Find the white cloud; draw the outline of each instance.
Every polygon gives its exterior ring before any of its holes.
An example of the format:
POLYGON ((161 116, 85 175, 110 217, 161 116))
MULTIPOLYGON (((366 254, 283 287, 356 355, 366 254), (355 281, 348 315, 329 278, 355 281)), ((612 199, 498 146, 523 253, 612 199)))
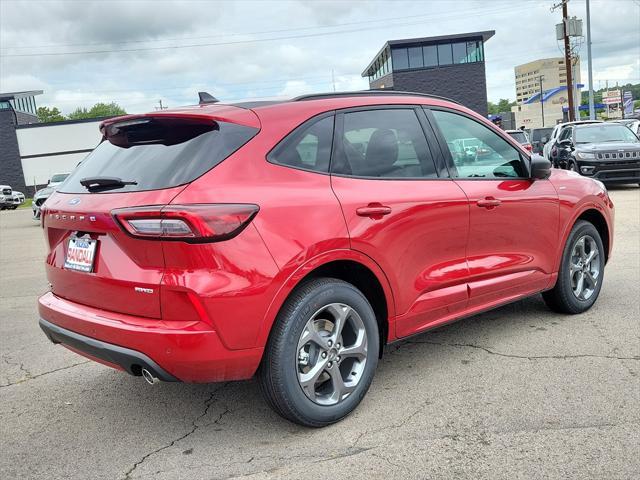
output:
MULTIPOLYGON (((84 1, 9 2, 0 0, 0 46, 5 54, 154 47, 158 50, 77 55, 14 57, 0 57, 0 90, 44 89, 46 94, 38 99, 39 104, 55 105, 66 111, 100 101, 115 101, 133 113, 152 109, 159 99, 172 106, 196 102, 197 90, 205 90, 222 99, 235 99, 247 96, 266 97, 332 90, 334 80, 337 90, 360 90, 369 86, 359 75, 386 40, 496 29, 496 34, 485 46, 489 100, 515 97, 513 66, 538 58, 559 55, 554 26, 560 19, 560 12, 549 12, 552 1, 529 2, 462 0, 455 3, 455 9, 446 8, 454 2, 433 1, 365 2, 299 0, 263 2, 139 1, 84 1), (262 42, 177 48, 181 45, 257 40, 262 42), (332 35, 304 37, 324 32, 349 31, 332 35), (54 44, 80 44, 76 46, 40 46, 54 44), (337 28, 326 25, 347 24, 337 28), (290 37, 271 41, 275 37, 290 37)), ((595 79, 640 81, 640 7, 629 1, 618 1, 613 9, 608 1, 591 0, 595 79)), ((570 15, 584 16, 584 0, 571 0, 570 15)), ((587 78, 584 58, 582 80, 587 78)))

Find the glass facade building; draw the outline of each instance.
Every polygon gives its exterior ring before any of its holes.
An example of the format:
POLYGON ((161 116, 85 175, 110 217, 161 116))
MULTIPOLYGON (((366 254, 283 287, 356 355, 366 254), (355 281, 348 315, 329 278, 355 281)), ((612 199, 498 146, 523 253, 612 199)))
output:
POLYGON ((469 33, 388 41, 362 73, 362 77, 368 77, 370 88, 379 89, 383 88, 444 96, 457 100, 481 113, 486 112, 485 42, 495 34, 494 30, 469 33))

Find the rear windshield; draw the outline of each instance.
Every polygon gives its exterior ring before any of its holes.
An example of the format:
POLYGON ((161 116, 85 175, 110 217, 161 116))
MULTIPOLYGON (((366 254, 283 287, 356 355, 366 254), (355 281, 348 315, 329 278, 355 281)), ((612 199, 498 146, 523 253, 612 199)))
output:
POLYGON ((525 132, 508 132, 509 135, 514 138, 517 142, 522 144, 525 143, 529 143, 529 141, 525 132))
POLYGON ((191 182, 220 163, 248 141, 259 131, 255 128, 224 122, 217 122, 214 128, 179 143, 167 142, 173 144, 136 144, 129 146, 117 146, 105 140, 78 165, 58 191, 66 193, 88 193, 87 189, 80 183, 82 179, 97 177, 115 177, 127 182, 137 182, 116 188, 111 188, 105 193, 153 190, 174 187, 191 182))
POLYGON ((65 180, 69 175, 70 174, 56 174, 51 177, 50 182, 61 182, 65 180))
POLYGON ((551 135, 553 129, 551 128, 540 128, 538 129, 533 129, 531 133, 531 137, 532 141, 537 141, 535 142, 541 141, 542 138, 545 137, 548 139, 552 136, 551 135))
POLYGON ((638 142, 638 139, 630 129, 622 125, 606 124, 600 124, 596 125, 591 125, 575 126, 575 139, 576 143, 595 143, 618 142, 638 142))

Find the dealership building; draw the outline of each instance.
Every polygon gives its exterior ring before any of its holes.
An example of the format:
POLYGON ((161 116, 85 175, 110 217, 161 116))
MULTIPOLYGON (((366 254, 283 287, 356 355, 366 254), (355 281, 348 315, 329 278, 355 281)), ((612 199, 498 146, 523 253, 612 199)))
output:
POLYGON ((0 184, 9 186, 31 197, 39 187, 46 185, 51 176, 57 173, 69 173, 101 140, 101 134, 98 127, 103 118, 45 123, 40 123, 36 114, 37 110, 36 97, 44 92, 39 91, 0 93, 0 184))
POLYGON ((382 48, 361 74, 368 78, 371 89, 388 89, 438 95, 450 98, 485 116, 487 115, 487 97, 484 43, 494 35, 496 31, 483 31, 459 34, 387 41, 382 48))

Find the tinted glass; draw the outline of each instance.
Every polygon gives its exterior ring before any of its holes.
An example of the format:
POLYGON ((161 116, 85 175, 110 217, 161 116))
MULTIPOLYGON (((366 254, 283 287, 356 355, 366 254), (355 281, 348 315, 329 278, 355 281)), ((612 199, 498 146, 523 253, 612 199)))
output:
POLYGON ((571 127, 567 127, 567 128, 562 129, 558 138, 558 141, 569 139, 571 136, 572 131, 571 127))
POLYGON ((622 125, 604 124, 597 124, 599 125, 577 126, 575 129, 575 137, 576 143, 595 143, 618 142, 638 142, 638 139, 634 133, 628 128, 622 125))
POLYGON ((83 178, 100 176, 107 177, 117 177, 125 181, 134 181, 138 184, 109 190, 109 192, 120 192, 150 190, 168 188, 191 182, 221 162, 255 135, 258 129, 224 122, 219 122, 214 130, 202 134, 183 142, 170 145, 155 144, 131 146, 127 148, 114 145, 108 141, 104 141, 90 154, 82 162, 73 172, 61 187, 61 191, 69 193, 87 193, 87 189, 79 183, 83 178))
POLYGON ((409 63, 409 68, 419 68, 423 67, 422 47, 412 47, 408 49, 409 63))
POLYGON ((508 136, 509 135, 513 138, 519 143, 523 144, 525 143, 529 143, 528 137, 527 136, 525 132, 508 132, 508 136))
POLYGON ((462 63, 467 63, 467 55, 466 42, 461 43, 456 43, 452 44, 453 56, 453 62, 457 64, 462 63))
POLYGON ((445 44, 441 45, 438 45, 438 53, 439 65, 448 65, 452 63, 452 49, 451 44, 445 44))
POLYGON ((56 174, 51 177, 50 182, 61 182, 65 180, 69 175, 70 174, 56 174))
POLYGON ((268 160, 273 163, 327 173, 329 169, 333 134, 334 116, 329 116, 301 126, 289 135, 268 155, 268 160))
POLYGON ((392 49, 392 62, 394 70, 407 69, 409 66, 407 48, 400 48, 398 49, 392 49))
POLYGON ((344 114, 344 133, 332 169, 333 173, 366 177, 391 178, 436 178, 437 176, 422 128, 414 111, 409 109, 391 109, 387 110, 371 110, 344 114))
POLYGON ((430 67, 438 65, 438 59, 437 46, 427 46, 423 47, 424 66, 430 67))
POLYGON ((487 127, 476 121, 464 116, 448 112, 434 110, 433 114, 449 148, 459 178, 478 178, 497 179, 524 177, 525 171, 521 160, 519 151, 496 133, 487 127))

